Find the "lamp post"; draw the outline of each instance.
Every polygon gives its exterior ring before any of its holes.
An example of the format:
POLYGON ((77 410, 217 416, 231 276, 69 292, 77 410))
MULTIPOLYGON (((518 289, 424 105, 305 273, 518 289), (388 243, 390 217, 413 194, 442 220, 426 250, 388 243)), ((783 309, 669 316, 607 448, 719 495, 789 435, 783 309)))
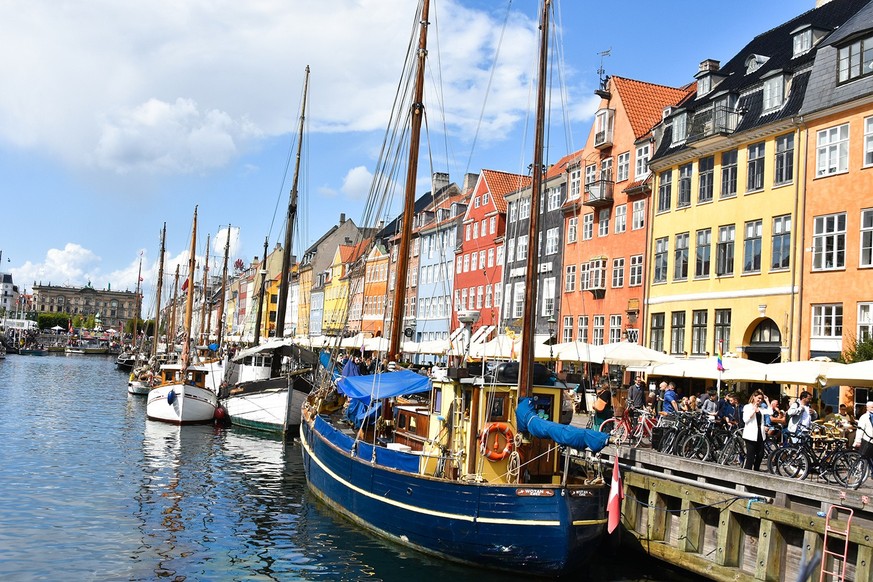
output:
POLYGON ((555 337, 556 333, 556 321, 551 314, 547 322, 550 336, 549 340, 550 360, 550 365, 555 369, 554 361, 553 346, 557 338, 555 337))
POLYGON ((472 326, 479 320, 480 314, 478 311, 472 310, 464 310, 458 312, 458 321, 464 325, 467 335, 467 343, 463 359, 462 368, 467 368, 467 359, 469 355, 471 345, 472 333, 472 326))

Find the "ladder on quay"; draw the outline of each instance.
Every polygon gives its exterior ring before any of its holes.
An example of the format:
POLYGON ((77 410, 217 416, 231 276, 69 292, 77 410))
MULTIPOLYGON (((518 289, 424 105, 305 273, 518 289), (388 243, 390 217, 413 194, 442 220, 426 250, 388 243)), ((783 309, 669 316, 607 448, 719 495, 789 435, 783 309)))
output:
POLYGON ((849 545, 849 533, 854 512, 851 508, 834 505, 829 508, 826 517, 819 582, 845 582, 845 575, 849 545), (830 548, 830 544, 838 548, 842 541, 842 552, 835 551, 830 548), (845 528, 840 527, 843 522, 838 521, 842 514, 845 518, 845 528), (836 526, 831 524, 832 519, 838 522, 836 526))

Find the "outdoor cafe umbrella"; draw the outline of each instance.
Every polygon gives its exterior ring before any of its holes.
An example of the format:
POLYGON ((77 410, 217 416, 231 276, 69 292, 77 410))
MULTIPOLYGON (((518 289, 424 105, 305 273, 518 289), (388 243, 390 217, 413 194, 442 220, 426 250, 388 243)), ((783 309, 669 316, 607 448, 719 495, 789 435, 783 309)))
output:
POLYGON ((767 365, 748 359, 736 357, 725 357, 721 358, 723 370, 719 370, 719 359, 717 355, 704 358, 696 358, 678 359, 670 363, 655 365, 648 370, 650 375, 669 377, 681 377, 731 381, 749 381, 762 382, 766 379, 767 365))
POLYGON ((766 381, 775 383, 794 384, 813 386, 825 386, 832 383, 832 378, 841 376, 846 365, 823 358, 819 359, 781 362, 767 365, 766 381))
POLYGON ((830 370, 827 378, 828 384, 834 385, 851 386, 860 386, 873 387, 873 360, 869 360, 844 365, 836 369, 830 370))

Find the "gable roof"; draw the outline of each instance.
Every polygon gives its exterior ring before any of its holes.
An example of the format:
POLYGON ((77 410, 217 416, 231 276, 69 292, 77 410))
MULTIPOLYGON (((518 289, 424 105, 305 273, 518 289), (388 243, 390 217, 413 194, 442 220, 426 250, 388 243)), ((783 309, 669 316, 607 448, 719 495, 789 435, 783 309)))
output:
POLYGON ((485 181, 494 204, 498 212, 506 214, 506 203, 505 196, 508 194, 530 186, 531 180, 530 176, 524 176, 500 171, 483 169, 481 173, 481 178, 485 181))
POLYGON ((691 83, 682 88, 675 88, 627 78, 612 76, 611 81, 620 98, 636 139, 644 137, 661 119, 663 110, 666 106, 679 104, 695 91, 695 84, 691 83))

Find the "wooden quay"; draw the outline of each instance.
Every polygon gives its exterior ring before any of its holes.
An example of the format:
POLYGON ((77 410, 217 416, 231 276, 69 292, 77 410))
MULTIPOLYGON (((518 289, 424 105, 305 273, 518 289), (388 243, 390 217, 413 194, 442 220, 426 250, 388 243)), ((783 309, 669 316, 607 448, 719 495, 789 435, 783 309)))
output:
MULTIPOLYGON (((846 572, 843 580, 873 581, 873 491, 867 483, 860 490, 846 490, 812 475, 801 481, 775 475, 666 455, 649 449, 622 449, 606 448, 603 453, 604 463, 611 469, 617 454, 623 482, 621 545, 631 545, 653 557, 714 580, 727 581, 796 581, 804 566, 821 552, 826 572, 846 572)), ((816 565, 812 579, 820 580, 820 567, 816 565)), ((838 580, 842 578, 824 575, 823 580, 838 580)))

